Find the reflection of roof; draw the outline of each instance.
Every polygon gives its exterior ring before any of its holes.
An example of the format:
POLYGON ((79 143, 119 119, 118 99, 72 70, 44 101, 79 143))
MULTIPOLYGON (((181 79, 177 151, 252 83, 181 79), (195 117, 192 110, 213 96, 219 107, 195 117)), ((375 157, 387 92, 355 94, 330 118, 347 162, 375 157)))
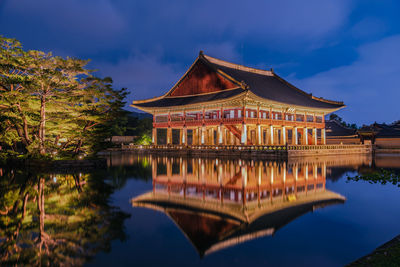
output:
POLYGON ((337 120, 329 120, 325 122, 326 134, 327 137, 352 137, 356 136, 356 130, 354 129, 348 128, 339 123, 337 120))
POLYGON ((146 193, 132 200, 132 206, 145 207, 161 211, 167 214, 176 224, 192 243, 201 256, 217 251, 221 249, 263 236, 271 235, 279 229, 291 221, 300 216, 319 207, 332 204, 341 203, 345 201, 345 197, 330 191, 326 190, 313 194, 300 196, 297 200, 291 202, 287 201, 279 201, 275 203, 268 202, 254 203, 249 203, 245 205, 237 203, 225 203, 221 204, 211 200, 205 201, 195 198, 185 198, 179 195, 174 195, 170 196, 163 194, 146 193))
POLYGON ((385 124, 383 124, 375 123, 368 126, 364 126, 358 130, 359 133, 363 135, 374 135, 377 137, 400 137, 400 120, 389 125, 385 124))
POLYGON ((287 82, 272 71, 259 70, 231 63, 207 56, 201 53, 195 62, 187 72, 173 88, 168 93, 163 96, 151 99, 133 102, 133 106, 141 108, 175 106, 185 105, 222 99, 227 99, 243 92, 250 91, 259 97, 270 100, 286 104, 293 105, 316 108, 329 109, 338 109, 344 107, 343 102, 330 101, 320 98, 314 97, 310 94, 308 94, 287 82), (172 94, 183 82, 185 78, 190 77, 191 71, 195 69, 196 64, 202 64, 211 72, 220 76, 239 87, 233 90, 221 87, 219 92, 210 94, 196 94, 188 96, 181 96, 177 97, 172 94))

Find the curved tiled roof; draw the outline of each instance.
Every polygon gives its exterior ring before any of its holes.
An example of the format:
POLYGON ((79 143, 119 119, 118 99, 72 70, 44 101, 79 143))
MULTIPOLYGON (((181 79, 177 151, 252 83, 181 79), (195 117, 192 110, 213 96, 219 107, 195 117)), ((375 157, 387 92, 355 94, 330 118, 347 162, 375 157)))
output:
POLYGON ((326 134, 327 137, 331 137, 342 136, 340 137, 349 136, 355 136, 357 131, 358 130, 354 129, 348 128, 339 123, 337 120, 329 120, 325 122, 326 134))
MULTIPOLYGON (((179 106, 229 98, 237 95, 247 90, 262 98, 285 104, 305 107, 325 109, 339 109, 345 106, 342 102, 331 101, 314 97, 310 94, 308 94, 287 82, 272 71, 262 70, 247 67, 210 57, 201 53, 195 62, 189 70, 192 69, 195 64, 200 61, 208 66, 215 71, 237 84, 241 88, 224 90, 214 93, 175 97, 168 96, 173 91, 179 82, 166 94, 160 97, 141 101, 134 101, 132 106, 145 108, 158 107, 179 106)), ((185 74, 180 81, 187 75, 185 74)))
POLYGON ((253 93, 260 97, 271 100, 283 103, 317 108, 340 108, 345 105, 341 102, 337 102, 316 98, 311 95, 306 93, 287 82, 272 71, 266 71, 254 69, 230 63, 217 59, 212 58, 208 56, 204 56, 205 59, 216 68, 232 77, 236 80, 245 83, 253 93))
POLYGON ((357 131, 360 133, 372 133, 378 137, 400 137, 400 123, 398 122, 393 122, 395 123, 389 125, 385 124, 374 123, 374 124, 368 126, 364 126, 360 129, 357 131))

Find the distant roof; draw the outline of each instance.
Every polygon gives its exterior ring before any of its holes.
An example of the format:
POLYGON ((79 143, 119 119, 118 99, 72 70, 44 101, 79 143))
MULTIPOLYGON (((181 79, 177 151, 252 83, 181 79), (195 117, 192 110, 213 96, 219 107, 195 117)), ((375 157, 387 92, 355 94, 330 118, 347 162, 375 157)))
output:
POLYGON ((270 100, 286 104, 306 107, 328 109, 338 109, 346 106, 341 102, 337 102, 315 97, 310 94, 308 94, 292 85, 274 73, 273 71, 256 69, 228 62, 205 55, 201 51, 199 56, 188 71, 170 91, 163 96, 151 99, 133 102, 133 106, 146 108, 155 107, 178 106, 228 98, 239 94, 245 91, 250 91, 259 97, 270 100), (214 93, 175 97, 170 95, 174 89, 178 87, 180 83, 197 63, 204 63, 211 70, 223 76, 236 84, 240 88, 234 89, 227 89, 214 93))
POLYGON ((369 133, 373 133, 377 137, 400 137, 400 121, 398 121, 388 125, 386 124, 382 124, 376 123, 360 128, 358 132, 362 134, 369 133))
POLYGON ((357 130, 355 129, 348 128, 339 123, 337 120, 329 120, 325 122, 326 136, 329 137, 335 137, 339 136, 343 137, 348 136, 355 136, 357 130))

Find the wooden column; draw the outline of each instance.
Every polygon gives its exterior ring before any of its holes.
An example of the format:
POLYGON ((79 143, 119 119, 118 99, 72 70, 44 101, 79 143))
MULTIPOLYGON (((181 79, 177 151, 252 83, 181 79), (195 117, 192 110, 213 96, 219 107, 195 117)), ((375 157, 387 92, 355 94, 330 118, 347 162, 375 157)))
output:
POLYGON ((187 130, 186 126, 184 126, 182 132, 182 145, 186 144, 187 140, 187 130))
POLYGON ((261 145, 262 143, 262 139, 261 126, 259 123, 257 126, 257 145, 261 145))
POLYGON ((172 129, 173 128, 169 127, 167 129, 167 144, 172 144, 172 129))
POLYGON ((303 129, 303 135, 304 145, 308 145, 308 131, 306 127, 304 128, 303 129))
POLYGON ((157 145, 157 135, 156 137, 157 133, 157 129, 155 128, 153 128, 152 131, 152 143, 153 145, 157 145))
POLYGON ((218 127, 218 144, 221 145, 223 144, 223 139, 222 128, 221 130, 222 126, 220 124, 218 127))
POLYGON ((241 144, 246 145, 247 141, 247 127, 245 123, 242 124, 241 139, 241 144))
POLYGON ((273 145, 274 145, 274 129, 272 125, 270 127, 270 144, 273 145))
POLYGON ((292 142, 294 145, 298 145, 298 136, 297 127, 294 127, 293 132, 292 142))
POLYGON ((313 128, 313 139, 314 145, 317 145, 318 143, 317 133, 317 129, 315 128, 313 128))
POLYGON ((321 143, 324 145, 326 145, 326 131, 324 127, 322 130, 321 128, 321 143))
POLYGON ((286 137, 287 139, 286 132, 286 128, 284 125, 282 128, 282 142, 283 140, 282 144, 284 145, 288 144, 287 143, 286 137))
POLYGON ((204 145, 205 143, 205 135, 204 137, 205 133, 205 126, 202 126, 201 131, 201 144, 204 145))

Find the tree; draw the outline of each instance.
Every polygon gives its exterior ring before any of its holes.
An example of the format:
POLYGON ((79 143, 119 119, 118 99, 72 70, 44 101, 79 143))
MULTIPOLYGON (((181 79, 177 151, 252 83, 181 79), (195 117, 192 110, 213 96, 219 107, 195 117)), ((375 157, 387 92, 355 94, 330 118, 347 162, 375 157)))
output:
POLYGON ((341 117, 334 113, 332 113, 331 115, 330 113, 329 120, 335 120, 345 127, 353 129, 358 129, 358 127, 355 123, 349 124, 351 123, 346 123, 341 117))
POLYGON ((7 169, 0 178, 0 261, 5 265, 25 265, 29 266, 46 265, 82 265, 99 251, 109 250, 111 241, 115 239, 123 240, 126 238, 123 225, 124 221, 129 215, 108 204, 110 195, 114 192, 114 188, 102 180, 96 173, 88 174, 66 174, 30 173, 7 169))
POLYGON ((114 133, 123 132, 126 122, 126 112, 122 109, 125 104, 124 100, 127 94, 126 89, 116 90, 112 89, 112 78, 101 79, 91 75, 91 71, 86 68, 88 61, 74 58, 63 58, 39 51, 24 51, 19 41, 0 37, 0 131, 1 135, 0 142, 13 150, 21 150, 18 146, 22 146, 22 151, 30 156, 91 154, 100 148, 99 144, 104 144, 103 140, 114 133))

